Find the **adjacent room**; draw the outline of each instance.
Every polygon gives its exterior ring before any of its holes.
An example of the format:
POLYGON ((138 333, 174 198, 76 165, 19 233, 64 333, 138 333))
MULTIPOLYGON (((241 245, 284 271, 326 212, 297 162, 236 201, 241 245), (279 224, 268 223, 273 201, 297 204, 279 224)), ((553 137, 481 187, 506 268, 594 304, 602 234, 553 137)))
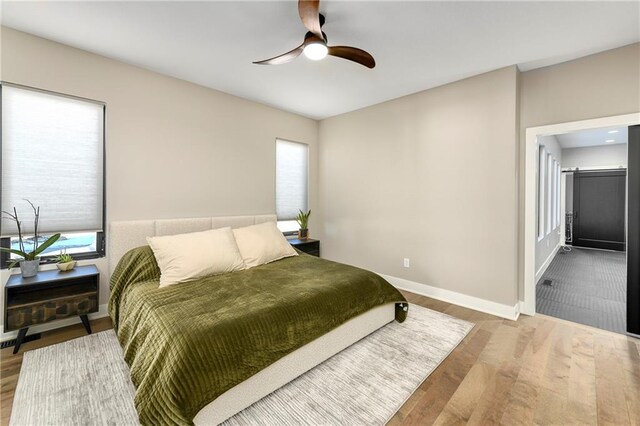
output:
POLYGON ((536 312, 620 333, 626 333, 627 281, 627 173, 628 127, 609 127, 549 136, 539 138, 538 183, 538 240, 536 248, 536 312))
POLYGON ((377 426, 466 424, 481 425, 640 425, 640 1, 409 1, 293 0, 259 1, 0 0, 0 426, 81 425, 269 425, 377 426))

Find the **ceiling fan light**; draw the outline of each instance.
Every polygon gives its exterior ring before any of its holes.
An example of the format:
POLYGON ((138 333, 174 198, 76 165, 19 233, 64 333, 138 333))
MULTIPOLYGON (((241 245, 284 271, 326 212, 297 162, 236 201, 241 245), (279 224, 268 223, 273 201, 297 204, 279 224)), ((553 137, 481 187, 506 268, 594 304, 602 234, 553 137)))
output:
POLYGON ((324 59, 328 53, 328 49, 326 45, 322 43, 319 42, 307 44, 304 48, 304 53, 307 58, 316 61, 324 59))

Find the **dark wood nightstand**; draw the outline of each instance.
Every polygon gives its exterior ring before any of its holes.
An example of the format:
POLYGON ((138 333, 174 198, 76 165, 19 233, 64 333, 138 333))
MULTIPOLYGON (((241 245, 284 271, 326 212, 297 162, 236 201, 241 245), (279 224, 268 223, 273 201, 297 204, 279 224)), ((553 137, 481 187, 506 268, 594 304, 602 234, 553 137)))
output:
POLYGON ((288 239, 289 243, 296 248, 308 254, 319 257, 320 255, 320 241, 313 239, 305 239, 301 240, 296 238, 294 239, 288 239))
POLYGON ((97 312, 99 308, 99 272, 95 265, 78 266, 69 272, 61 272, 57 270, 40 271, 35 277, 25 278, 18 274, 11 275, 6 284, 5 288, 4 309, 5 307, 4 331, 19 330, 13 353, 17 353, 23 341, 30 326, 79 315, 87 333, 92 334, 87 314, 97 312))

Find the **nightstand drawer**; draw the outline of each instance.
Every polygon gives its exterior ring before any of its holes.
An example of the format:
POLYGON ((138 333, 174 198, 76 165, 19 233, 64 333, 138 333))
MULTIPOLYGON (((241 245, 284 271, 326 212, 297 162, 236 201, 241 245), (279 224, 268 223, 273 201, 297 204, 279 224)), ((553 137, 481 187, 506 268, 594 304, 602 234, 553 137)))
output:
POLYGON ((5 330, 10 331, 59 319, 75 316, 98 312, 98 296, 95 291, 88 293, 62 297, 45 301, 36 301, 24 304, 16 305, 8 308, 7 313, 7 323, 5 330))

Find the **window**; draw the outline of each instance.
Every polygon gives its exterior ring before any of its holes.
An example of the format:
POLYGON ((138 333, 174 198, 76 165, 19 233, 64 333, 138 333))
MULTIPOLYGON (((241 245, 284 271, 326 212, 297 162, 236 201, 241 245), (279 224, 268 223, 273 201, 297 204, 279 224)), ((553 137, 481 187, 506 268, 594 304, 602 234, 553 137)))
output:
POLYGON ((548 151, 546 161, 546 195, 545 193, 546 202, 545 230, 546 235, 550 234, 552 227, 552 199, 553 177, 553 159, 550 153, 548 151))
POLYGON ((562 174, 560 165, 544 145, 540 145, 538 155, 538 213, 537 230, 538 242, 554 230, 561 225, 561 178, 562 174))
POLYGON ((308 207, 308 146, 305 144, 276 139, 276 213, 278 221, 278 227, 284 234, 294 234, 298 228, 295 218, 300 210, 307 211, 308 207))
POLYGON ((545 146, 539 146, 539 153, 538 176, 538 238, 539 240, 543 238, 545 234, 545 216, 546 208, 545 210, 546 172, 546 160, 547 154, 545 146))
MULTIPOLYGON (((104 254, 103 230, 104 218, 104 127, 105 107, 103 103, 87 100, 6 83, 2 83, 1 90, 2 109, 1 170, 1 210, 10 211, 15 207, 23 223, 23 235, 26 239, 27 250, 33 242, 32 227, 33 213, 31 206, 23 199, 28 199, 40 208, 40 238, 59 232, 63 236, 41 256, 44 260, 64 250, 78 258, 99 256, 104 254)), ((17 229, 12 221, 2 220, 0 224, 1 244, 6 248, 17 243, 17 229)), ((6 267, 8 256, 3 254, 1 267, 6 267)))
POLYGON ((551 191, 552 199, 552 209, 551 213, 552 217, 552 229, 556 229, 558 225, 558 218, 557 214, 558 204, 557 191, 558 187, 557 183, 559 178, 557 170, 557 162, 554 158, 552 161, 552 171, 551 169, 552 177, 552 187, 551 191))
POLYGON ((561 167, 559 163, 556 164, 557 173, 558 179, 557 177, 556 188, 556 222, 558 226, 560 226, 562 217, 561 204, 561 192, 562 184, 561 186, 562 174, 561 167))

